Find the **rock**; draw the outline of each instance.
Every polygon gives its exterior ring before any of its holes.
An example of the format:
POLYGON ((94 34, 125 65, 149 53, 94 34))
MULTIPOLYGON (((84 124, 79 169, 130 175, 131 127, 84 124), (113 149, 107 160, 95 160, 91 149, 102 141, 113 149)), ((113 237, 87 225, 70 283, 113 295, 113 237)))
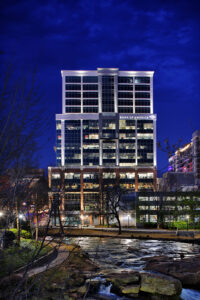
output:
POLYGON ((139 292, 140 288, 140 285, 138 284, 136 285, 129 285, 122 288, 121 291, 123 294, 135 294, 137 296, 139 292))
POLYGON ((140 259, 144 261, 157 262, 162 262, 171 261, 171 258, 170 257, 162 256, 155 256, 151 257, 145 257, 140 259))
POLYGON ((200 284, 200 261, 199 256, 196 256, 192 258, 188 258, 174 261, 164 261, 166 262, 158 261, 149 261, 146 266, 144 270, 150 270, 159 272, 176 278, 179 279, 184 287, 191 286, 189 287, 199 288, 200 284))
POLYGON ((79 287, 77 290, 78 293, 83 295, 87 292, 87 288, 84 284, 83 286, 79 287))
POLYGON ((87 287, 89 287, 89 293, 94 293, 98 292, 100 284, 100 280, 93 278, 89 279, 87 279, 86 282, 87 287))
POLYGON ((160 274, 148 273, 142 272, 140 273, 141 277, 141 284, 140 291, 147 292, 147 293, 164 295, 169 296, 175 296, 180 294, 182 290, 182 285, 180 281, 179 280, 172 277, 166 275, 160 274))
POLYGON ((140 276, 138 272, 136 271, 121 271, 119 272, 113 272, 106 275, 106 279, 111 282, 114 284, 112 285, 121 286, 129 284, 138 283, 140 279, 140 276))

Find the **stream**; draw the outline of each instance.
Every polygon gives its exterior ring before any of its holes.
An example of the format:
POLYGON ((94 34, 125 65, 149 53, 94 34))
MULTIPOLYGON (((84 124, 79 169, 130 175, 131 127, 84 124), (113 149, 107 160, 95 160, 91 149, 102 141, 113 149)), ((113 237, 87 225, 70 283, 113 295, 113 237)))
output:
MULTIPOLYGON (((116 268, 142 271, 146 263, 142 258, 157 256, 167 256, 176 259, 180 259, 180 255, 184 255, 185 258, 200 253, 200 245, 171 241, 147 240, 136 239, 110 238, 86 237, 81 237, 77 238, 66 238, 66 243, 71 244, 78 244, 83 250, 89 254, 89 257, 99 265, 101 269, 118 269, 116 268)), ((183 288, 181 295, 181 300, 200 300, 200 291, 183 288)), ((102 284, 99 293, 104 294, 111 299, 125 299, 110 293, 110 287, 103 283, 102 284)))

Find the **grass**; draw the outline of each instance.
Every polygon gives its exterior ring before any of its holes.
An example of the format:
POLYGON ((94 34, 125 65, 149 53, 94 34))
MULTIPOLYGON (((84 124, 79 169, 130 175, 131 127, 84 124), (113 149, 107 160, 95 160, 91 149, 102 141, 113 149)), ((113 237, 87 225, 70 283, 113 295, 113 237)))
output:
MULTIPOLYGON (((20 246, 14 245, 11 247, 0 252, 0 277, 2 277, 6 276, 10 274, 14 271, 30 262, 35 254, 36 254, 38 249, 40 248, 41 242, 37 242, 33 240, 29 239, 21 239, 20 246)), ((38 257, 40 257, 46 254, 52 249, 48 246, 49 247, 43 247, 41 251, 40 252, 38 257)))

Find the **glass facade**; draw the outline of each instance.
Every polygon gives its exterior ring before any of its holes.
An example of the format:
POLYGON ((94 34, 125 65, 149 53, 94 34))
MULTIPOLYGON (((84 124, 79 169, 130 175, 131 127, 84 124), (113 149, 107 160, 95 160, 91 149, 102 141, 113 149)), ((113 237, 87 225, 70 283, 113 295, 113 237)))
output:
POLYGON ((114 76, 102 76, 102 112, 114 112, 114 76))
POLYGON ((92 166, 95 165, 99 165, 99 121, 97 120, 83 120, 83 165, 88 165, 92 166))
POLYGON ((151 190, 155 187, 155 135, 154 131, 156 118, 153 114, 152 83, 153 72, 121 71, 114 69, 99 69, 95 71, 62 71, 63 83, 63 89, 62 114, 56 115, 56 151, 57 167, 62 167, 62 171, 51 175, 51 185, 52 191, 58 192, 62 190, 62 208, 65 212, 65 224, 83 223, 79 215, 85 214, 89 223, 89 216, 97 216, 100 209, 104 189, 118 185, 126 191, 151 190))
POLYGON ((57 119, 56 124, 56 164, 57 166, 61 166, 61 137, 62 139, 61 134, 61 121, 58 121, 57 119))
POLYGON ((124 166, 122 167, 129 166, 135 166, 136 164, 135 151, 136 128, 135 130, 135 120, 120 120, 119 123, 119 166, 124 166))
POLYGON ((80 166, 81 162, 81 121, 79 120, 66 120, 65 123, 65 165, 80 166))
POLYGON ((138 156, 138 165, 142 165, 149 166, 153 165, 153 121, 147 120, 138 120, 137 123, 137 138, 138 150, 137 148, 138 156))

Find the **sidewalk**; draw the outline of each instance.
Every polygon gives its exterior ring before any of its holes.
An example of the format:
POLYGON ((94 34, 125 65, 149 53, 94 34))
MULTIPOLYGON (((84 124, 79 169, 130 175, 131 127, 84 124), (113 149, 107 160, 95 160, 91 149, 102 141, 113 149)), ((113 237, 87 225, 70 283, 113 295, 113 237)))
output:
MULTIPOLYGON (((61 264, 62 263, 68 258, 69 254, 69 253, 65 246, 63 245, 62 245, 57 248, 58 252, 57 257, 50 262, 44 265, 45 266, 38 267, 34 267, 27 272, 27 277, 30 277, 36 275, 52 268, 56 266, 61 264)), ((18 273, 18 274, 23 276, 24 272, 20 272, 22 273, 18 273)))

